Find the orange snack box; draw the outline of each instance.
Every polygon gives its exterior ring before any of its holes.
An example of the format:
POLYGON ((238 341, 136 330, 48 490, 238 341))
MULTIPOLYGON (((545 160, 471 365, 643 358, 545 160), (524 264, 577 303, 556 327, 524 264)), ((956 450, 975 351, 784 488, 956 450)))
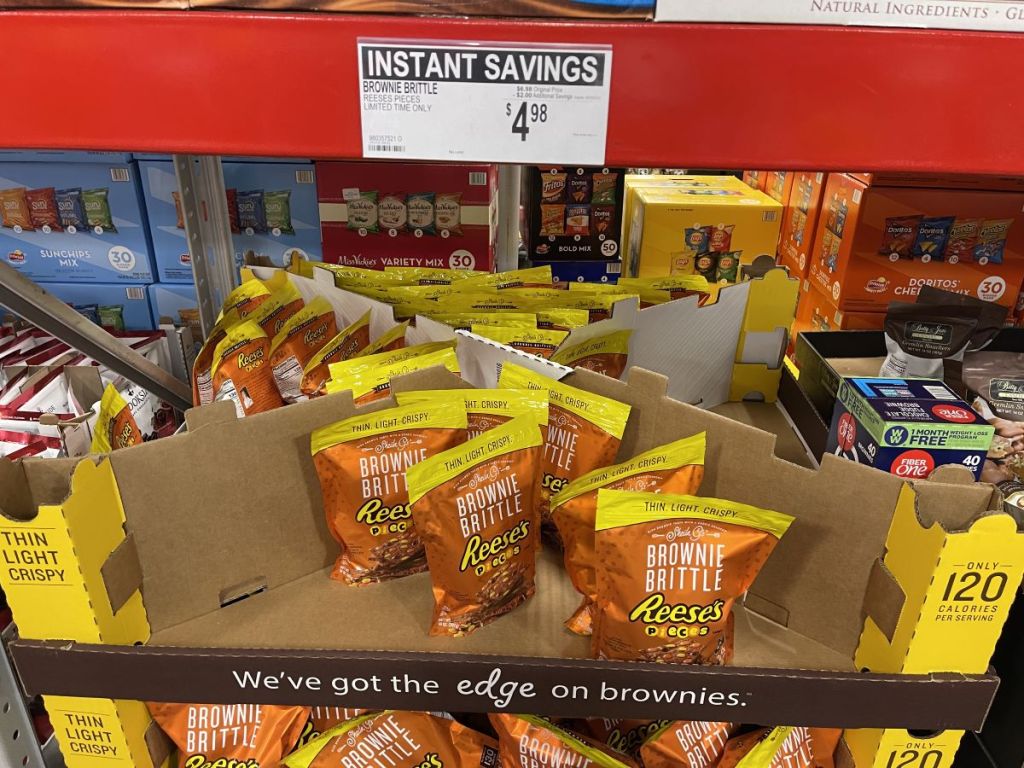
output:
POLYGON ((778 250, 778 263, 787 268, 792 276, 801 278, 807 275, 809 264, 809 255, 813 247, 819 211, 824 190, 826 175, 822 172, 799 172, 794 175, 792 185, 783 215, 778 250))

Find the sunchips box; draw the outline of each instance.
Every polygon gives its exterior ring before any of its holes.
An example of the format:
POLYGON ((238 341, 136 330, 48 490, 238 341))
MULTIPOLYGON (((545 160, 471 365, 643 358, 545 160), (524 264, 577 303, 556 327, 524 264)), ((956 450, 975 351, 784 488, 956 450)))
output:
POLYGON ((995 429, 941 381, 925 379, 844 378, 840 385, 826 446, 827 451, 908 479, 926 479, 936 467, 948 464, 959 464, 970 470, 978 480, 995 429))
POLYGON ((825 174, 821 172, 799 172, 794 174, 790 191, 783 216, 777 253, 779 264, 787 268, 792 276, 803 278, 808 274, 809 260, 808 255, 812 249, 825 180, 825 174))
MULTIPOLYGON (((222 162, 236 264, 250 260, 285 267, 294 258, 321 261, 320 230, 313 163, 293 161, 289 163, 271 162, 222 162)), ((169 158, 163 160, 146 160, 138 162, 153 244, 159 281, 167 283, 192 283, 194 279, 177 182, 173 166, 169 158)))
POLYGON ((161 318, 169 318, 176 324, 185 324, 180 315, 180 309, 198 309, 198 300, 194 284, 162 284, 158 283, 147 287, 154 326, 159 326, 161 318))
POLYGON ((620 261, 625 169, 607 168, 546 166, 542 167, 529 166, 524 176, 524 199, 526 222, 526 242, 528 258, 538 260, 592 261, 602 259, 620 261))
POLYGON ((134 286, 118 284, 70 283, 47 283, 42 287, 58 299, 74 307, 90 318, 107 314, 100 312, 101 308, 119 307, 124 324, 125 330, 151 330, 156 327, 151 314, 149 297, 145 286, 134 286))
POLYGON ((701 274, 711 282, 732 283, 740 279, 740 266, 752 264, 759 256, 766 256, 774 263, 783 206, 763 193, 740 185, 736 188, 639 188, 632 214, 628 255, 628 274, 644 277, 655 277, 673 274, 701 274))
POLYGON ((0 258, 31 279, 42 282, 74 282, 144 284, 154 282, 150 244, 135 163, 27 162, 23 163, 0 163, 0 258))
POLYGON ((317 163, 317 188, 325 262, 380 269, 389 266, 453 268, 489 271, 494 270, 494 249, 497 230, 497 166, 488 164, 469 164, 343 161, 317 163))
MULTIPOLYGON (((810 264, 809 279, 843 311, 883 311, 891 301, 914 301, 922 285, 930 285, 1011 307, 1017 299, 1016 288, 1024 279, 1024 192, 961 188, 894 187, 870 185, 845 174, 830 174, 824 192, 810 264)), ((944 183, 958 183, 955 178, 944 183)))

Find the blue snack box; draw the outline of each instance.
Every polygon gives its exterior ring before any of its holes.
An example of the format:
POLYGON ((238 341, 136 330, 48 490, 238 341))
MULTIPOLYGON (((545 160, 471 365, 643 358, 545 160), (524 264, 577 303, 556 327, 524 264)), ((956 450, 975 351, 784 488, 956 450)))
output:
POLYGON ((193 309, 198 307, 198 301, 194 284, 183 284, 158 283, 148 286, 149 299, 154 326, 159 326, 161 317, 170 317, 176 325, 181 323, 179 312, 182 309, 193 309))
POLYGON ((966 467, 979 479, 995 429, 941 381, 926 379, 844 378, 839 387, 826 447, 827 451, 877 468, 906 479, 925 479, 936 467, 948 464, 959 464, 966 467))
POLYGON ((99 305, 104 306, 121 306, 126 330, 152 330, 156 327, 153 322, 149 297, 145 286, 133 286, 118 284, 73 283, 48 283, 42 286, 45 290, 64 302, 73 306, 99 305))
MULTIPOLYGON (((258 263, 286 266, 294 255, 308 260, 322 261, 322 253, 314 165, 309 161, 285 163, 273 162, 222 163, 232 222, 236 264, 242 264, 247 256, 258 263), (289 226, 274 227, 274 218, 269 216, 263 199, 267 194, 279 216, 284 215, 289 226), (242 227, 238 213, 240 202, 251 205, 247 210, 255 215, 243 218, 247 227, 242 227), (281 214, 282 193, 288 208, 281 214), (260 205, 255 205, 254 196, 260 196, 260 205)), ((177 184, 172 163, 168 159, 139 161, 139 169, 153 244, 159 282, 174 283, 192 283, 194 279, 183 223, 175 202, 177 184)))
POLYGON ((32 163, 0 163, 0 214, 0 258, 30 278, 40 282, 81 282, 146 284, 154 281, 150 244, 135 164, 36 162, 32 163))
POLYGON ((89 151, 75 150, 0 150, 0 162, 48 162, 71 163, 127 163, 133 159, 132 153, 124 152, 89 151))
POLYGON ((617 260, 592 260, 588 261, 540 260, 531 260, 533 266, 551 266, 553 278, 556 283, 573 282, 616 283, 621 274, 621 262, 617 260))

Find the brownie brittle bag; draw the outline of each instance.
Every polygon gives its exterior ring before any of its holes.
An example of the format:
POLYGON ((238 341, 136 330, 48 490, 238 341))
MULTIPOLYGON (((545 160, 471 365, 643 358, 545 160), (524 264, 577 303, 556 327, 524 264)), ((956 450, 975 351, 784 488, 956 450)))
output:
POLYGON ((733 651, 732 606, 744 594, 794 518, 790 516, 731 501, 685 495, 599 489, 598 493, 596 525, 597 596, 591 649, 597 658, 708 665, 729 663, 733 651))
POLYGON ((211 368, 214 400, 229 400, 234 403, 238 417, 247 416, 281 407, 284 403, 275 383, 272 369, 269 363, 270 340, 258 324, 250 320, 245 320, 230 327, 215 349, 211 368))
POLYGON ((309 362, 338 332, 335 311, 323 297, 316 297, 307 305, 291 316, 285 323, 278 334, 272 338, 269 355, 275 383, 284 401, 291 402, 306 399, 301 389, 304 368, 309 362))
POLYGON ((582 735, 573 734, 537 716, 505 714, 490 714, 489 718, 498 736, 498 745, 501 768, 541 768, 561 766, 612 768, 634 768, 637 764, 629 757, 582 735))
POLYGON ((416 404, 381 410, 347 419, 314 431, 311 437, 311 451, 320 482, 329 529, 343 549, 331 574, 333 578, 351 584, 360 584, 401 577, 424 570, 426 566, 423 543, 410 514, 406 472, 409 467, 460 444, 466 440, 466 413, 463 406, 450 398, 433 398, 416 404))
POLYGON ((570 367, 588 369, 616 379, 620 378, 627 365, 631 330, 622 330, 593 338, 586 341, 556 350, 550 357, 551 361, 570 367))
POLYGON ((602 488, 638 491, 661 491, 666 493, 695 494, 703 478, 707 434, 703 432, 645 452, 625 462, 593 471, 570 483, 551 499, 552 516, 563 544, 565 566, 574 586, 583 597, 581 605, 565 623, 570 630, 580 635, 590 635, 592 630, 592 612, 596 597, 595 550, 595 525, 598 490, 602 488))
POLYGON ((409 467, 407 476, 413 520, 425 543, 435 601, 431 635, 461 636, 511 611, 534 594, 535 556, 540 543, 536 499, 543 438, 536 413, 515 418, 457 447, 409 467))
POLYGON ((645 768, 709 768, 717 765, 730 738, 737 729, 736 724, 724 722, 675 721, 667 724, 649 737, 640 748, 640 758, 645 768))
POLYGON ((773 728, 762 728, 730 739, 724 749, 716 768, 834 768, 834 752, 842 731, 838 729, 778 726, 773 728))
POLYGON ((539 423, 546 425, 548 409, 547 393, 541 390, 450 389, 452 390, 428 390, 401 392, 395 394, 396 401, 401 405, 412 404, 438 398, 452 398, 463 404, 467 413, 468 439, 475 438, 484 432, 521 415, 535 413, 539 423))
POLYGON ((588 736, 599 743, 638 760, 640 747, 654 734, 659 732, 672 721, 664 720, 604 718, 591 718, 580 720, 570 720, 562 725, 577 733, 588 736))

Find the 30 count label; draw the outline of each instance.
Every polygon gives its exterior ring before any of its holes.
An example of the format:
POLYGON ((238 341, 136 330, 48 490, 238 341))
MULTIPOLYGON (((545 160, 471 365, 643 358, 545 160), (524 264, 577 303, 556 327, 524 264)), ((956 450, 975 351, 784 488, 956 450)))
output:
POLYGON ((430 43, 362 38, 358 41, 363 152, 364 157, 584 165, 604 165, 612 55, 611 46, 508 44, 461 42, 430 43))

